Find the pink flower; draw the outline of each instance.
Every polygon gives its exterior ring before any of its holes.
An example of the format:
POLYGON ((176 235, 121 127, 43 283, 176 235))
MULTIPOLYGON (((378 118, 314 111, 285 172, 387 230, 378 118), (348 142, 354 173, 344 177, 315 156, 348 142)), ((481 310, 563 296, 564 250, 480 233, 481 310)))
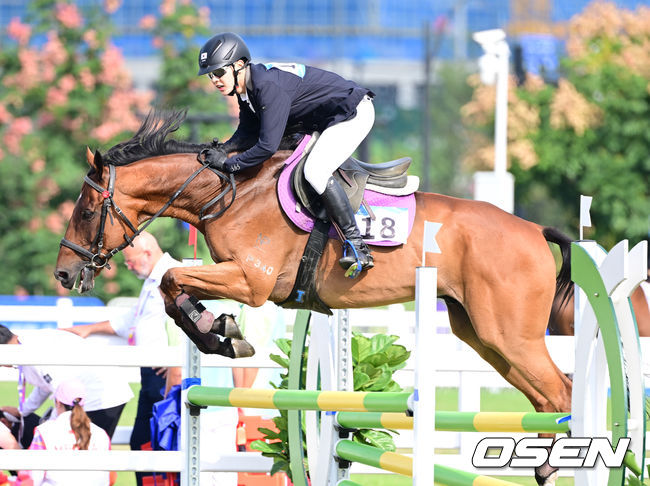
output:
POLYGON ((161 14, 165 17, 170 16, 174 14, 176 9, 175 0, 163 0, 160 9, 161 14))
POLYGON ((51 83, 55 80, 56 76, 56 69, 54 65, 47 63, 43 63, 41 66, 40 81, 46 83, 51 83))
POLYGON ((155 48, 159 49, 163 47, 164 43, 163 39, 159 36, 157 36, 152 39, 152 44, 155 48))
POLYGON ((66 94, 73 90, 76 85, 76 82, 74 77, 70 74, 65 74, 59 81, 59 86, 62 91, 66 94))
POLYGON ((120 50, 113 45, 109 45, 103 53, 101 57, 102 71, 100 78, 105 84, 112 85, 117 85, 124 78, 126 74, 123 67, 124 61, 120 50))
POLYGON ((68 101, 68 96, 66 92, 55 86, 53 86, 48 89, 46 96, 46 106, 49 108, 53 108, 64 105, 68 101))
POLYGON ((157 20, 155 16, 151 15, 145 15, 140 19, 139 23, 139 27, 145 30, 151 30, 156 27, 157 21, 157 20))
POLYGON ((107 13, 111 14, 118 10, 121 5, 122 1, 120 0, 104 0, 104 8, 107 13))
POLYGON ((30 89, 38 84, 41 80, 38 67, 38 56, 36 52, 26 48, 20 48, 18 51, 18 55, 21 65, 21 70, 17 73, 5 76, 3 80, 3 84, 8 87, 12 87, 16 88, 23 93, 30 90, 30 89))
POLYGON ((79 76, 80 82, 86 91, 92 91, 95 86, 95 78, 92 73, 88 67, 85 67, 80 70, 79 76))
POLYGON ((207 26, 206 27, 210 25, 210 8, 206 6, 198 8, 198 12, 201 25, 207 26))
POLYGON ((11 113, 7 110, 4 104, 0 104, 0 124, 6 124, 10 121, 11 121, 12 117, 11 113))
POLYGON ((45 219, 45 225, 47 229, 51 232, 55 234, 62 234, 64 230, 64 224, 63 220, 59 214, 55 212, 51 212, 45 219))
POLYGON ((5 132, 3 139, 6 148, 14 155, 18 155, 21 149, 20 145, 23 137, 32 131, 32 122, 30 118, 26 117, 16 118, 9 126, 5 132))
POLYGON ((91 49, 96 49, 99 47, 99 43, 97 35, 97 33, 94 29, 90 29, 86 31, 85 31, 82 37, 83 39, 91 49))
POLYGON ((48 34, 48 40, 43 49, 44 61, 49 64, 56 66, 60 65, 67 59, 68 55, 63 44, 55 31, 50 31, 48 34))
POLYGON ((11 38, 15 40, 21 45, 25 46, 28 42, 31 34, 31 28, 29 25, 21 23, 20 19, 15 16, 7 27, 7 35, 11 38))
POLYGON ((58 21, 65 27, 69 29, 75 29, 81 27, 83 20, 79 11, 75 4, 57 3, 55 9, 55 16, 58 21))
POLYGON ((67 221, 71 218, 74 210, 75 204, 72 200, 67 200, 65 201, 59 205, 58 210, 62 218, 67 221))
POLYGON ((36 174, 42 172, 45 168, 45 162, 42 158, 38 158, 40 159, 37 159, 33 162, 32 163, 30 167, 31 171, 36 174))

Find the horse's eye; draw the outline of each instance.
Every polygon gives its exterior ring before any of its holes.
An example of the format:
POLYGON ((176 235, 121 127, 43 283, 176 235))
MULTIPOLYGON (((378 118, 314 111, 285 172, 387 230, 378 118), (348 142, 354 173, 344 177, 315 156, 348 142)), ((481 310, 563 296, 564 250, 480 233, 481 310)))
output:
POLYGON ((95 212, 89 209, 86 209, 82 211, 82 217, 83 219, 88 221, 92 219, 95 215, 95 212))

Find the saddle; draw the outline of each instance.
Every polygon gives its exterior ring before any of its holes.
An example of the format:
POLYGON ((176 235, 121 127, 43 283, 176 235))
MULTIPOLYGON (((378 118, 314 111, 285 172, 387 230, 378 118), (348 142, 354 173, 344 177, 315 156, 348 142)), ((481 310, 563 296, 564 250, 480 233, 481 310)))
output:
MULTIPOLYGON (((369 164, 350 157, 334 172, 333 176, 343 188, 355 213, 359 210, 364 199, 364 190, 368 189, 385 194, 404 195, 414 192, 417 188, 417 181, 414 188, 413 180, 406 174, 411 162, 411 157, 406 157, 378 164, 369 164)), ((307 156, 318 137, 318 133, 314 133, 304 150, 301 160, 294 167, 291 177, 291 188, 299 204, 316 218, 326 220, 327 216, 319 197, 304 176, 304 166, 307 160, 307 156)))
MULTIPOLYGON (((396 246, 404 243, 413 226, 415 215, 415 193, 420 181, 416 176, 408 176, 406 172, 411 162, 409 157, 378 164, 367 164, 351 157, 333 174, 348 195, 355 213, 362 214, 365 227, 362 236, 368 245, 383 246, 396 246), (380 226, 386 223, 385 231, 377 231, 376 223, 380 226)), ((319 134, 306 135, 285 163, 278 179, 277 192, 279 203, 286 216, 299 228, 310 233, 304 252, 301 258, 294 286, 287 299, 277 304, 281 307, 295 309, 308 309, 331 315, 330 307, 321 300, 316 289, 315 276, 320 258, 329 238, 337 238, 337 232, 332 228, 317 194, 306 180, 303 171, 307 156, 319 134)))

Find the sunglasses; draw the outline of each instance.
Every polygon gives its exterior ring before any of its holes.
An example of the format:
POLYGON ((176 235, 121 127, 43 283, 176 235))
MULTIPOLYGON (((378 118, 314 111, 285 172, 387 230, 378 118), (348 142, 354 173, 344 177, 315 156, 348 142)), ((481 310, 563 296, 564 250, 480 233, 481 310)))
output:
POLYGON ((222 67, 208 73, 208 77, 213 81, 222 77, 226 74, 228 65, 227 67, 222 67))

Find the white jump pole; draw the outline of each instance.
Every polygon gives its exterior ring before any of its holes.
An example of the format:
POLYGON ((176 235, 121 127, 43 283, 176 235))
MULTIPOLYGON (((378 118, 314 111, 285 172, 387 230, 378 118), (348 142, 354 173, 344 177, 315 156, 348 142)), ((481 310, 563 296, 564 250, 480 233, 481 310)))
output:
POLYGON ((413 486, 430 486, 434 481, 434 460, 435 446, 431 431, 435 430, 435 391, 436 387, 435 336, 437 313, 437 268, 425 266, 426 252, 441 253, 435 237, 442 224, 425 221, 424 225, 422 249, 422 266, 416 269, 416 283, 415 368, 413 402, 414 422, 413 469, 413 486))

